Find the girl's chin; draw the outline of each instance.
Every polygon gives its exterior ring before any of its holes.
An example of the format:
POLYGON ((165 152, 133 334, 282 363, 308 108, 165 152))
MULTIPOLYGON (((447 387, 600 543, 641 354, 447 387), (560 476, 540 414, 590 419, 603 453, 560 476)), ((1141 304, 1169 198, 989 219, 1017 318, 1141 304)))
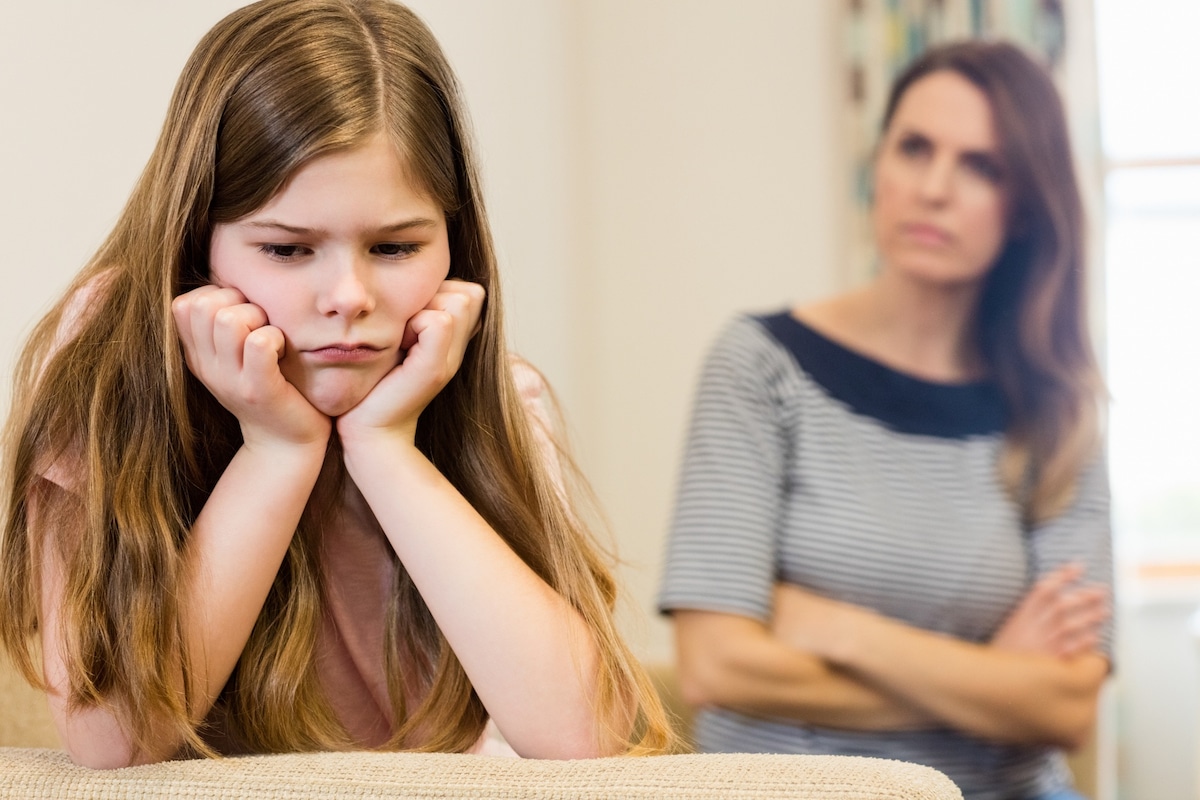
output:
POLYGON ((354 408, 368 394, 369 390, 356 391, 352 390, 345 391, 305 393, 305 397, 315 409, 329 417, 339 417, 354 408))

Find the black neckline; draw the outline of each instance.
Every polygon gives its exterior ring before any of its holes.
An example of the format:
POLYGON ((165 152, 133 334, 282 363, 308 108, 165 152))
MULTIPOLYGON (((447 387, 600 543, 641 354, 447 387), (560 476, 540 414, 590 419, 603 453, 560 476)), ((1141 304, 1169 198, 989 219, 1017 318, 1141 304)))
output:
POLYGON ((789 311, 753 317, 791 353, 801 368, 830 395, 847 405, 855 412, 875 419, 897 432, 948 438, 956 438, 1003 433, 1007 420, 1004 398, 996 384, 987 380, 958 383, 939 383, 918 378, 889 367, 828 338, 794 317, 789 311))

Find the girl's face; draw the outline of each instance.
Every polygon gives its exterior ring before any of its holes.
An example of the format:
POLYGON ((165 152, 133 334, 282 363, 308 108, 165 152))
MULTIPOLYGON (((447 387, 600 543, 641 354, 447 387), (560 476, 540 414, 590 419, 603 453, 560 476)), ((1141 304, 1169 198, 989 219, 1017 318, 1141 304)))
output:
POLYGON ((988 96, 964 78, 951 71, 937 71, 915 81, 901 97, 880 146, 875 166, 875 194, 872 221, 883 268, 925 281, 943 284, 971 284, 980 282, 1000 254, 1006 239, 1007 200, 1004 185, 1004 170, 988 96))
POLYGON ((217 285, 235 288, 265 312, 270 324, 282 330, 287 346, 279 365, 283 375, 321 412, 335 417, 354 407, 398 362, 408 320, 429 303, 449 273, 450 257, 447 228, 443 209, 408 180, 403 164, 388 140, 381 135, 354 149, 318 157, 301 168, 265 206, 242 219, 214 226, 210 252, 210 280, 217 285))

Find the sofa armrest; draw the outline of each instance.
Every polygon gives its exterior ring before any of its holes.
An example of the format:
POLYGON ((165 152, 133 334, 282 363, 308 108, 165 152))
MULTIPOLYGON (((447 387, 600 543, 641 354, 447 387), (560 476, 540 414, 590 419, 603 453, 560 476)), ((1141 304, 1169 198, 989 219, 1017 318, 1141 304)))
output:
POLYGON ((547 761, 451 754, 380 753, 322 753, 179 761, 108 771, 97 771, 73 765, 62 750, 0 748, 0 797, 35 797, 51 800, 86 797, 92 800, 164 800, 168 798, 247 800, 290 798, 309 800, 366 800, 370 798, 505 798, 509 800, 562 800, 569 798, 643 798, 649 800, 724 798, 826 798, 830 800, 861 800, 881 798, 900 800, 961 800, 961 794, 949 779, 931 768, 895 761, 841 756, 729 755, 680 755, 561 761, 547 761))

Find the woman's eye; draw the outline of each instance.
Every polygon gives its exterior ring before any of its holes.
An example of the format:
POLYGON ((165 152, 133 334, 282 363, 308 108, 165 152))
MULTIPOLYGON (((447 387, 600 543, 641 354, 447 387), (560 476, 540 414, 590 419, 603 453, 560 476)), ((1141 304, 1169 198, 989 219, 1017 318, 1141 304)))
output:
POLYGON ((929 142, 922 137, 914 136, 909 136, 901 139, 897 146, 899 151, 906 156, 918 156, 923 155, 929 152, 929 142))
POLYGON ((418 245, 407 243, 384 243, 373 246, 372 250, 380 255, 391 258, 395 258, 407 256, 416 253, 419 249, 418 245))
POLYGON ((970 171, 979 176, 992 183, 998 183, 1002 180, 1003 172, 999 165, 993 160, 989 158, 980 156, 972 157, 966 159, 966 166, 970 171))
POLYGON ((261 251, 270 257, 275 259, 284 261, 293 259, 305 253, 308 249, 300 245, 282 244, 265 244, 260 247, 261 251))

